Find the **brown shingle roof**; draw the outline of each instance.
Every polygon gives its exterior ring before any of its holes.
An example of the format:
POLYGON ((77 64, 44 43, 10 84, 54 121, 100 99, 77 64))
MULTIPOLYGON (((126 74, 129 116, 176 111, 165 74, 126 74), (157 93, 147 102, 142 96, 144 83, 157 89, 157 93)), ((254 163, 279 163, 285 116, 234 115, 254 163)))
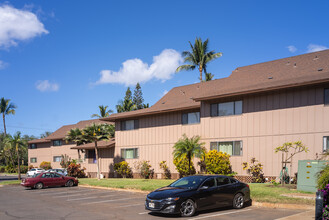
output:
POLYGON ((29 143, 27 144, 31 144, 44 143, 50 142, 50 140, 45 139, 47 138, 42 138, 40 139, 35 139, 27 142, 29 143))
MULTIPOLYGON (((99 120, 101 119, 93 119, 91 120, 87 120, 81 121, 76 124, 70 125, 65 125, 60 128, 51 134, 47 137, 46 138, 33 140, 34 142, 33 143, 42 143, 49 142, 52 140, 63 139, 66 135, 69 130, 76 128, 82 129, 88 125, 90 125, 93 123, 100 124, 104 123, 108 123, 110 122, 106 122, 99 120), (36 142, 34 141, 38 141, 39 142, 36 142)), ((32 143, 32 142, 33 141, 29 141, 28 143, 32 143)))
POLYGON ((114 121, 118 119, 130 118, 147 115, 193 108, 200 108, 200 100, 207 100, 238 95, 279 89, 304 85, 316 84, 322 82, 329 82, 329 50, 316 52, 257 64, 236 68, 229 77, 180 87, 176 87, 171 90, 155 104, 149 108, 128 112, 114 114, 102 120, 114 121))
MULTIPOLYGON (((97 142, 98 144, 98 148, 102 148, 100 149, 114 147, 115 145, 115 138, 113 138, 107 141, 101 141, 97 142)), ((89 143, 87 144, 86 144, 78 146, 71 147, 71 149, 93 149, 95 148, 95 144, 93 143, 89 143)))

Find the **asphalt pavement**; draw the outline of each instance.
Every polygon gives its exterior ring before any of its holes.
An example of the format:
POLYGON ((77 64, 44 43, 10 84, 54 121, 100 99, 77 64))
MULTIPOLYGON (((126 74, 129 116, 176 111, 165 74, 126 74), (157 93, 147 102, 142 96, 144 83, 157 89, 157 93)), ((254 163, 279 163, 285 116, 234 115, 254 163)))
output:
MULTIPOLYGON (((176 216, 152 213, 144 209, 145 193, 113 190, 78 187, 73 187, 69 188, 65 187, 47 188, 40 190, 36 190, 26 189, 23 187, 15 185, 16 186, 6 186, 0 187, 0 220, 23 219, 58 219, 62 220, 75 219, 123 219, 132 219, 136 220, 177 218, 176 216)), ((190 218, 178 218, 181 219, 241 219, 253 220, 257 219, 268 220, 273 220, 295 215, 301 214, 306 210, 297 210, 279 209, 259 208, 250 206, 239 210, 228 208, 203 211, 190 218)))

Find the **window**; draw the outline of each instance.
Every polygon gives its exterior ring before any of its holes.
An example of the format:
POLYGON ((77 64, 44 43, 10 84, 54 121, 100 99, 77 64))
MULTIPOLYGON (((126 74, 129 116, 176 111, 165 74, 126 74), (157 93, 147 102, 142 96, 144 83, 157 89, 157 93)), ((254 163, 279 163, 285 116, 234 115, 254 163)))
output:
POLYGON ((121 157, 124 159, 134 159, 139 157, 139 155, 138 148, 132 148, 128 149, 121 149, 121 157))
POLYGON ((323 137, 323 152, 329 152, 329 136, 325 136, 327 137, 323 137))
POLYGON ((329 89, 324 89, 324 103, 325 105, 329 105, 329 89))
POLYGON ((88 163, 97 163, 96 155, 95 150, 88 150, 88 163))
POLYGON ((54 156, 53 158, 53 162, 61 162, 62 157, 60 156, 54 156))
POLYGON ((42 174, 41 178, 54 178, 54 173, 51 173, 50 172, 42 174))
POLYGON ((54 140, 53 142, 53 146, 61 146, 62 144, 62 140, 54 140))
POLYGON ((200 123, 200 112, 192 112, 190 113, 186 113, 182 114, 182 124, 193 124, 200 123))
POLYGON ((54 178, 60 178, 62 176, 56 173, 54 173, 54 178))
POLYGON ((121 124, 121 130, 131 130, 138 129, 139 127, 139 121, 137 120, 128 120, 126 121, 122 121, 121 124))
POLYGON ((36 163, 37 162, 37 158, 30 158, 30 162, 32 163, 36 163))
POLYGON ((208 179, 204 182, 202 186, 208 186, 206 187, 210 188, 215 186, 215 179, 213 178, 209 178, 211 179, 208 179))
POLYGON ((229 178, 225 177, 218 177, 216 178, 217 184, 217 186, 226 185, 226 184, 230 184, 230 182, 229 178))
POLYGON ((30 144, 30 149, 36 149, 37 147, 37 145, 35 144, 30 144))
POLYGON ((242 154, 242 141, 231 141, 227 142, 211 142, 210 145, 210 149, 212 150, 216 150, 221 152, 226 153, 233 156, 241 156, 242 154))
POLYGON ((228 102, 216 104, 212 104, 211 107, 211 116, 223 116, 234 115, 238 115, 242 114, 242 106, 243 102, 241 101, 235 101, 233 102, 228 102))

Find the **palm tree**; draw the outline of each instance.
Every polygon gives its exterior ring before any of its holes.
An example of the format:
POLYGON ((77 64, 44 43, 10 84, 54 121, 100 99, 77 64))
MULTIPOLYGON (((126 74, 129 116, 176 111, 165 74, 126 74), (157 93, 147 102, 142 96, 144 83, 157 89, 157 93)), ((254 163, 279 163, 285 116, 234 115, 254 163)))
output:
POLYGON ((222 53, 215 53, 215 51, 208 51, 208 43, 209 39, 203 42, 201 38, 196 38, 194 46, 189 40, 189 43, 191 48, 191 52, 187 51, 183 51, 182 56, 185 57, 184 62, 190 63, 178 67, 175 72, 178 72, 184 70, 193 70, 197 67, 200 73, 200 82, 202 82, 202 74, 203 70, 206 74, 207 72, 207 63, 208 63, 213 60, 222 56, 222 53))
MULTIPOLYGON (((67 143, 70 142, 75 142, 77 147, 81 145, 85 143, 84 142, 82 138, 82 131, 78 128, 74 128, 76 129, 71 129, 66 135, 64 139, 67 143)), ((81 158, 80 151, 78 148, 78 155, 80 161, 81 158)))
POLYGON ((182 138, 176 142, 174 146, 173 145, 174 150, 173 153, 174 159, 178 158, 185 157, 187 158, 189 163, 188 166, 189 171, 189 175, 191 175, 191 168, 190 170, 191 160, 195 157, 200 157, 202 153, 202 145, 203 147, 204 143, 199 143, 201 137, 199 136, 193 136, 192 138, 188 138, 185 133, 182 138))
POLYGON ((102 118, 107 117, 111 114, 109 113, 113 113, 113 109, 112 111, 111 109, 107 110, 108 106, 101 105, 97 107, 99 107, 100 114, 94 114, 90 117, 95 118, 93 117, 102 118))
POLYGON ((21 133, 19 132, 17 132, 12 138, 10 141, 11 145, 16 149, 17 160, 18 166, 18 180, 22 179, 21 178, 20 169, 20 155, 19 150, 20 152, 20 147, 23 147, 24 145, 24 143, 22 139, 21 138, 21 133))
POLYGON ((205 73, 205 81, 211 81, 213 79, 214 75, 210 73, 205 73))
POLYGON ((116 104, 116 108, 118 113, 131 111, 136 110, 136 105, 133 104, 132 100, 126 99, 122 101, 121 99, 118 104, 117 106, 116 104))
POLYGON ((18 108, 12 103, 10 103, 10 99, 5 99, 3 96, 0 101, 0 114, 4 115, 3 116, 4 132, 4 133, 6 137, 6 133, 5 116, 11 114, 13 114, 14 116, 15 112, 15 108, 18 108))

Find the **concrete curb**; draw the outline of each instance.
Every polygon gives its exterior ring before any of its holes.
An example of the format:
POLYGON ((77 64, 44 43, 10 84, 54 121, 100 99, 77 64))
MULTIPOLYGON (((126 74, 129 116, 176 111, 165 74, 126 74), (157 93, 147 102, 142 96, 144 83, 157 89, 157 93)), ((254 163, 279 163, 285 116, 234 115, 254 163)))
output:
POLYGON ((316 208, 314 206, 298 204, 292 204, 274 203, 268 203, 254 202, 253 200, 252 205, 253 206, 260 207, 271 208, 286 209, 303 210, 311 210, 316 208))
MULTIPOLYGON (((298 204, 291 204, 273 203, 264 203, 252 201, 252 206, 259 207, 271 208, 276 209, 276 208, 281 209, 286 209, 305 210, 310 210, 314 209, 314 206, 298 204)), ((89 185, 79 184, 79 186, 87 188, 103 189, 108 190, 124 191, 129 192, 133 192, 145 194, 147 194, 151 191, 145 191, 133 189, 127 189, 115 188, 105 187, 93 186, 89 185)))

